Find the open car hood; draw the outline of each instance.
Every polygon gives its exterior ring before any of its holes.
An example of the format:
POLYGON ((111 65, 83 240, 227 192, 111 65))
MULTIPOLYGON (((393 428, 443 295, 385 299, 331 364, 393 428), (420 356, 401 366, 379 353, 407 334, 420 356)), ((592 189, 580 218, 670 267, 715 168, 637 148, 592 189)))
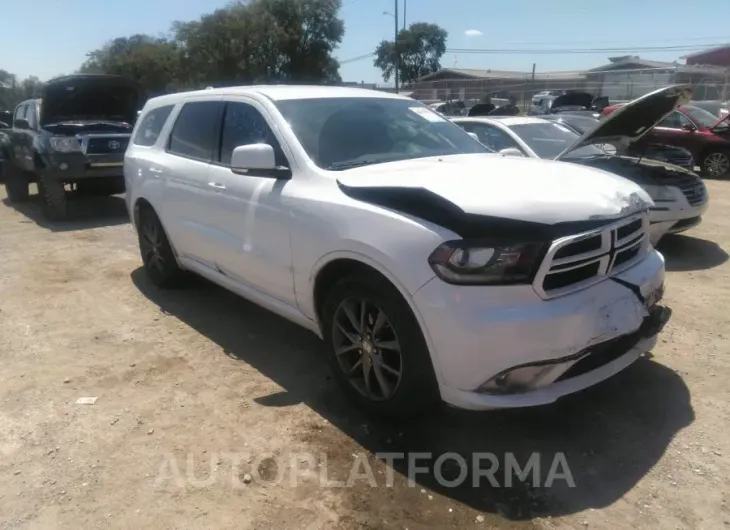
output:
POLYGON ((123 77, 111 75, 72 75, 51 80, 43 86, 40 121, 40 126, 66 121, 102 120, 134 123, 139 105, 140 96, 136 85, 123 77))
POLYGON ((656 90, 618 108, 598 123, 595 128, 584 133, 574 144, 567 148, 554 159, 559 160, 565 158, 570 152, 587 145, 602 143, 618 145, 623 151, 642 137, 667 115, 677 107, 686 104, 690 99, 692 92, 691 88, 687 86, 670 86, 656 90))
POLYGON ((562 107, 582 107, 587 109, 591 107, 594 98, 591 94, 583 92, 576 92, 560 95, 554 99, 551 106, 551 111, 562 107))

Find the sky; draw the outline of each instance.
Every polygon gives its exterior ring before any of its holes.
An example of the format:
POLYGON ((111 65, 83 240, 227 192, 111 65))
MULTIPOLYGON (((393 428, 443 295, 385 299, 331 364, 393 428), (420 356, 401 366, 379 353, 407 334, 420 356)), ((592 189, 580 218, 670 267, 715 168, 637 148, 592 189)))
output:
MULTIPOLYGON (((449 32, 448 49, 530 49, 551 50, 563 48, 581 49, 618 47, 707 46, 730 42, 730 0, 696 0, 691 4, 672 0, 486 0, 405 0, 407 22, 435 22, 449 32)), ((112 38, 136 33, 165 34, 174 20, 191 20, 226 4, 229 0, 135 0, 90 2, 86 0, 26 0, 2 3, 2 17, 6 22, 0 35, 0 68, 24 77, 34 74, 43 80, 75 71, 84 60, 87 52, 99 47, 112 38)), ((570 54, 446 53, 441 61, 443 67, 530 71, 534 62, 538 71, 587 69, 607 63, 607 56, 624 55, 632 52, 609 52, 570 54)), ((346 26, 344 39, 335 56, 343 61, 373 52, 380 41, 394 38, 394 17, 383 12, 393 12, 395 0, 344 0, 341 14, 346 26)), ((345 63, 339 70, 344 81, 384 83, 371 58, 345 63)), ((691 51, 670 51, 640 51, 632 53, 647 59, 672 61, 691 51)), ((403 24, 403 0, 399 0, 399 25, 403 24)))

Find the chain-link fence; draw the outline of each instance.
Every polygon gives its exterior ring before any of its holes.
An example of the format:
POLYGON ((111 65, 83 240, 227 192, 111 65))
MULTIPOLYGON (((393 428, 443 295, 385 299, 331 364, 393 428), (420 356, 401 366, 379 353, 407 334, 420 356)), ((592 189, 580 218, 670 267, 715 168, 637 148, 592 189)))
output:
POLYGON ((461 100, 468 104, 483 101, 487 96, 500 97, 515 96, 522 106, 527 106, 534 95, 546 91, 555 91, 578 90, 587 92, 595 96, 606 96, 611 103, 629 101, 662 87, 677 84, 688 85, 693 88, 693 100, 725 100, 730 97, 729 70, 717 68, 699 69, 684 67, 678 67, 673 69, 657 69, 623 70, 593 73, 557 74, 544 74, 533 77, 529 74, 504 76, 494 75, 481 77, 444 79, 420 81, 406 88, 413 98, 426 102, 448 101, 461 100))

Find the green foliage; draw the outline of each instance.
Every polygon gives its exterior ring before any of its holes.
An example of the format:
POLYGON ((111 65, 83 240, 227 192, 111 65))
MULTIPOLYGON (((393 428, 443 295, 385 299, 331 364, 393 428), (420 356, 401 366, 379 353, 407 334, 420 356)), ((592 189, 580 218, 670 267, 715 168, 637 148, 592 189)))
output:
MULTIPOLYGON (((332 55, 344 36, 344 22, 337 17, 342 0, 238 0, 223 8, 189 22, 174 22, 169 36, 135 35, 113 39, 100 48, 90 52, 80 69, 81 73, 104 73, 120 75, 135 81, 150 96, 173 91, 198 88, 210 85, 228 85, 273 82, 300 83, 340 82, 339 65, 332 55)), ((0 108, 12 108, 40 86, 36 77, 18 83, 10 73, 0 70, 0 108)))
POLYGON ((388 81, 394 76, 398 59, 398 51, 400 54, 400 65, 399 74, 401 81, 405 84, 410 83, 427 74, 436 72, 441 69, 440 58, 445 54, 448 32, 436 24, 419 22, 410 25, 407 29, 399 31, 397 47, 393 41, 383 41, 376 47, 374 65, 382 71, 384 80, 388 81))

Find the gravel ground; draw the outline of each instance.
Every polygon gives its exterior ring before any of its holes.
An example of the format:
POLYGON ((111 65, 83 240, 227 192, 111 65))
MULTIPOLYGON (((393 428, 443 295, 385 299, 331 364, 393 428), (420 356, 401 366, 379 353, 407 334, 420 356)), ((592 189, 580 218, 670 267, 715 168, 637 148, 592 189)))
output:
POLYGON ((345 529, 496 528, 730 528, 730 487, 729 347, 730 266, 725 249, 730 249, 730 182, 709 182, 712 206, 703 224, 684 236, 669 237, 660 245, 669 269, 666 302, 675 312, 651 358, 642 359, 629 369, 597 387, 543 408, 475 414, 443 409, 412 425, 383 425, 365 419, 344 402, 321 358, 321 347, 315 336, 200 280, 181 290, 161 293, 146 281, 122 200, 116 197, 79 204, 85 215, 75 223, 45 224, 34 201, 18 209, 0 204, 0 528, 239 528, 345 529), (471 462, 474 454, 494 454, 500 466, 494 485, 470 468, 460 485, 448 488, 444 481, 460 482, 457 454, 471 462), (405 457, 386 467, 382 453, 430 453, 432 466, 409 482, 405 457), (505 476, 510 457, 522 467, 532 461, 541 475, 513 479, 510 486, 505 476), (546 477, 569 470, 546 488, 546 477), (451 453, 443 467, 435 464, 435 457, 451 453), (76 404, 83 397, 99 398, 92 404, 76 404))

